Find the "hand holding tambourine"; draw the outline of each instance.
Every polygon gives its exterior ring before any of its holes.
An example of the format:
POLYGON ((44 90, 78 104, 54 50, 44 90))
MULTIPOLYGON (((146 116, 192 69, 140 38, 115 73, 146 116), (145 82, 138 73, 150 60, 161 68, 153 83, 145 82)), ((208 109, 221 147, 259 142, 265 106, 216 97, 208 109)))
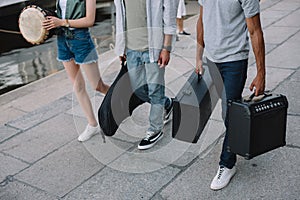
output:
MULTIPOLYGON (((53 12, 49 10, 43 9, 35 5, 32 5, 25 7, 22 11, 19 17, 19 28, 22 35, 29 43, 34 44, 40 44, 42 43, 49 38, 54 34, 54 28, 56 28, 52 26, 50 27, 44 27, 43 22, 48 19, 46 18, 49 17, 56 16, 55 12, 53 12)), ((57 17, 52 17, 55 18, 57 17)))

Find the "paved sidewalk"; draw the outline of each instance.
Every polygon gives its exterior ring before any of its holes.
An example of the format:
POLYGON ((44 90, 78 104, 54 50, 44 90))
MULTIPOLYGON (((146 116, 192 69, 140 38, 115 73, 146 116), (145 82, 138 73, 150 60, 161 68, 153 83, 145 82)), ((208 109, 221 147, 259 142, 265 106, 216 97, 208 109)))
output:
MULTIPOLYGON (((216 172, 224 128, 221 118, 220 103, 217 107, 197 144, 189 144, 171 139, 171 123, 165 126, 165 137, 152 149, 141 152, 136 148, 147 127, 147 115, 150 106, 146 104, 137 109, 130 118, 125 119, 115 136, 103 138, 100 134, 83 143, 77 142, 78 135, 85 127, 86 121, 72 92, 72 88, 64 71, 55 74, 1 96, 0 101, 0 200, 54 200, 58 199, 69 200, 85 199, 94 200, 110 199, 115 200, 150 199, 154 200, 171 199, 292 199, 300 199, 300 135, 300 91, 300 0, 261 0, 261 17, 266 43, 267 89, 287 95, 289 101, 286 146, 257 157, 249 161, 239 157, 237 164, 237 173, 229 186, 220 191, 214 192, 209 189, 210 182, 216 172)), ((181 37, 172 56, 170 65, 166 71, 166 87, 168 96, 175 96, 193 70, 195 59, 195 43, 198 6, 197 1, 186 1, 189 17, 184 23, 185 28, 192 33, 191 37, 181 37)), ((105 81, 111 83, 119 70, 119 61, 111 50, 100 56, 100 70, 105 81)), ((248 78, 244 94, 249 94, 248 88, 256 72, 255 61, 251 53, 248 78)), ((89 89, 96 112, 104 96, 95 93, 89 89)))

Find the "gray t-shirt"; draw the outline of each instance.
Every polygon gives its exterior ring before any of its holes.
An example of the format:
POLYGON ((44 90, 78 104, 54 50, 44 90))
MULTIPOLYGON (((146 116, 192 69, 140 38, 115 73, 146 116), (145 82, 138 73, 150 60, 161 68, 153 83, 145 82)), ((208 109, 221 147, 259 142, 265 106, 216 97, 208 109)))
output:
POLYGON ((126 47, 133 50, 140 50, 142 51, 148 49, 148 36, 147 21, 146 0, 125 0, 126 18, 126 47))
POLYGON ((199 4, 203 6, 203 17, 204 37, 205 49, 207 58, 215 62, 226 62, 247 59, 249 54, 249 42, 248 31, 245 19, 249 18, 254 16, 260 12, 259 0, 199 0, 199 4))

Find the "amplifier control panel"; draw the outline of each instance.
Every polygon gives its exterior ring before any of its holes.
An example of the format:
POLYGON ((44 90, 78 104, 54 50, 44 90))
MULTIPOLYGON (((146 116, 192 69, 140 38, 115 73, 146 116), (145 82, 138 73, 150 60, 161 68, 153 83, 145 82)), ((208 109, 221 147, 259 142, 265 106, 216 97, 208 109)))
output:
POLYGON ((277 100, 273 101, 271 101, 267 102, 269 101, 259 103, 255 105, 253 105, 253 109, 254 113, 260 113, 266 111, 267 111, 281 107, 284 107, 285 105, 285 103, 279 99, 276 101, 277 100))

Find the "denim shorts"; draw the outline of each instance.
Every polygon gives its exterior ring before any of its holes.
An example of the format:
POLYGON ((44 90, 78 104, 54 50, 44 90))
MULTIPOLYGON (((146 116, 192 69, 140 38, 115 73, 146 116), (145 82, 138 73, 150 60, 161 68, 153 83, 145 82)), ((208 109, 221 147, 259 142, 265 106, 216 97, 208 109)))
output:
POLYGON ((98 54, 94 44, 91 38, 90 33, 88 28, 82 28, 78 29, 71 30, 67 29, 61 29, 57 36, 58 57, 57 58, 58 61, 67 62, 73 59, 74 59, 76 64, 86 64, 93 63, 98 61, 98 54))

